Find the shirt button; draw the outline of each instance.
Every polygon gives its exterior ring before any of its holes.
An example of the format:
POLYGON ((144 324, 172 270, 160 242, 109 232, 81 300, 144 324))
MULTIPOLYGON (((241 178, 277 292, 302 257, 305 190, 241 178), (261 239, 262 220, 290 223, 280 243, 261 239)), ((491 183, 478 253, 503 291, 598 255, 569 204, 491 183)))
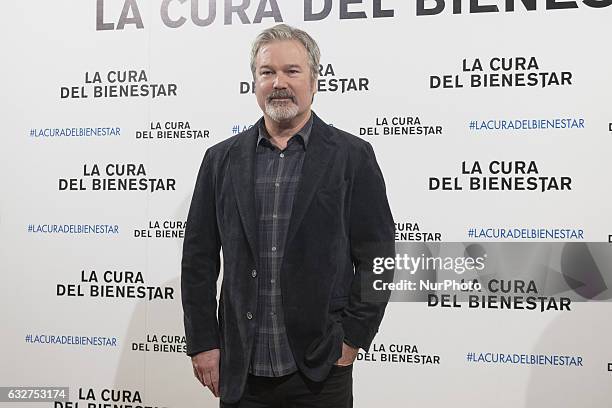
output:
POLYGON ((275 316, 276 314, 276 312, 270 312, 270 316, 275 316))
POLYGON ((279 187, 280 183, 276 182, 275 185, 275 187, 279 187))
POLYGON ((276 251, 277 247, 276 249, 276 246, 274 246, 270 249, 273 251, 276 251))
POLYGON ((251 271, 251 275, 254 279, 257 275, 257 273, 256 269, 254 269, 251 271))
POLYGON ((277 218, 277 214, 273 214, 272 216, 273 218, 277 218))
POLYGON ((253 317, 253 315, 250 311, 246 313, 246 316, 248 320, 251 320, 253 317))
POLYGON ((284 158, 284 153, 280 153, 280 157, 283 158, 284 158))
POLYGON ((275 283, 275 279, 271 279, 270 281, 271 283, 275 283))

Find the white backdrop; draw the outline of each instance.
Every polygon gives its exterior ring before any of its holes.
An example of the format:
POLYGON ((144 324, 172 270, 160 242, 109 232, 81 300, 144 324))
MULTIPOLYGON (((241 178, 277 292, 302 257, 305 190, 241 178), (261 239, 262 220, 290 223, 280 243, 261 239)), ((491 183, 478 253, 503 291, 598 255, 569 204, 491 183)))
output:
MULTIPOLYGON (((258 32, 280 20, 306 30, 317 40, 322 51, 321 88, 312 107, 325 121, 370 141, 383 172, 398 233, 408 228, 436 234, 445 242, 504 241, 607 242, 612 231, 609 151, 612 147, 612 114, 610 107, 612 57, 606 45, 612 34, 612 8, 604 1, 569 3, 538 2, 533 12, 517 1, 511 13, 503 1, 491 0, 501 11, 477 13, 466 1, 455 15, 450 1, 438 15, 417 15, 417 2, 400 0, 364 1, 195 1, 130 0, 6 2, 2 30, 2 123, 0 227, 2 337, 0 386, 69 386, 70 400, 55 407, 93 406, 104 403, 164 407, 217 406, 217 402, 196 382, 184 350, 179 281, 182 233, 197 170, 206 148, 253 124, 261 115, 250 88, 249 46, 258 32), (530 163, 531 174, 504 174, 505 178, 542 177, 536 190, 470 190, 469 177, 498 177, 494 161, 530 163), (488 234, 499 228, 569 230, 574 236, 554 238, 499 238, 488 234), (96 97, 96 87, 135 85, 136 95, 148 84, 148 96, 96 97), (471 75, 511 75, 515 86, 471 86, 471 75), (94 186, 129 179, 146 190, 115 191, 94 186), (192 5, 204 21, 213 5, 215 16, 197 26, 189 15, 192 5), (247 22, 225 10, 231 5, 244 4, 247 22), (118 296, 115 286, 144 293, 145 297, 118 296), (163 22, 164 11, 174 21, 186 16, 184 23, 174 29, 163 22), (94 296, 96 286, 110 286, 114 296, 94 296), (309 3, 314 14, 330 9, 311 22, 304 15, 309 3), (66 344, 84 336, 103 344, 66 344), (132 82, 111 82, 130 71, 135 72, 132 82), (429 188, 447 176, 449 190, 429 188), (444 74, 452 88, 433 87, 444 74), (405 134, 384 134, 395 122, 405 134), (532 73, 536 86, 519 86, 532 73), (176 138, 157 137, 168 126, 176 138), (516 69, 517 56, 525 59, 527 69, 516 69), (497 57, 513 67, 498 71, 497 57), (264 12, 260 23, 254 23, 259 6, 264 12), (468 174, 478 162, 483 174, 468 174)), ((602 245, 594 258, 602 277, 594 296, 572 294, 571 310, 555 311, 431 306, 423 302, 391 302, 373 348, 355 364, 355 407, 391 406, 608 407, 612 400, 612 334, 608 291, 610 255, 602 245), (469 360, 468 353, 493 353, 581 357, 581 365, 503 364, 469 360), (411 354, 430 356, 428 364, 381 361, 411 354)), ((431 10, 437 2, 428 0, 422 5, 431 10)), ((520 261, 514 272, 525 277, 520 261)), ((423 239, 398 235, 398 241, 423 239)))

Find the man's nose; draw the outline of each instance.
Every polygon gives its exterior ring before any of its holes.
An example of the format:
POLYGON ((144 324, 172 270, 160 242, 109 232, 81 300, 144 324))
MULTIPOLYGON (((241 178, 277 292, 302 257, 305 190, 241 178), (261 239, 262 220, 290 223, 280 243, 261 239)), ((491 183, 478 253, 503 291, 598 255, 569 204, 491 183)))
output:
POLYGON ((287 87, 287 80, 286 76, 282 73, 277 73, 277 75, 276 75, 273 83, 273 87, 276 89, 283 89, 287 87))

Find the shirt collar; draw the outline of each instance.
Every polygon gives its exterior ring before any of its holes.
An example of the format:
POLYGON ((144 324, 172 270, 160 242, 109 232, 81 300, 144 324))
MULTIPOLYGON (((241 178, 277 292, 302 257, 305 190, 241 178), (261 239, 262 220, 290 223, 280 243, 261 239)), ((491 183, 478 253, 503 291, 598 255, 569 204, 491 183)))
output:
MULTIPOLYGON (((312 128, 313 122, 313 113, 311 112, 309 120, 303 126, 294 136, 298 134, 303 142, 304 150, 306 150, 310 136, 312 128)), ((265 126, 265 122, 263 119, 260 123, 258 131, 258 137, 256 146, 260 146, 259 145, 262 139, 269 139, 270 137, 268 132, 265 126)))

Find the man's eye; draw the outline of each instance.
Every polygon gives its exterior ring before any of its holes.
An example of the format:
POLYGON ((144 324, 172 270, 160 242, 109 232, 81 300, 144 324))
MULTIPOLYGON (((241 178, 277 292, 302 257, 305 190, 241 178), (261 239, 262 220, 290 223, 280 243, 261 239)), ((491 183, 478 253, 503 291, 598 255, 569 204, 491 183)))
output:
POLYGON ((261 75, 265 75, 263 76, 271 74, 271 71, 263 71, 262 70, 261 75))

